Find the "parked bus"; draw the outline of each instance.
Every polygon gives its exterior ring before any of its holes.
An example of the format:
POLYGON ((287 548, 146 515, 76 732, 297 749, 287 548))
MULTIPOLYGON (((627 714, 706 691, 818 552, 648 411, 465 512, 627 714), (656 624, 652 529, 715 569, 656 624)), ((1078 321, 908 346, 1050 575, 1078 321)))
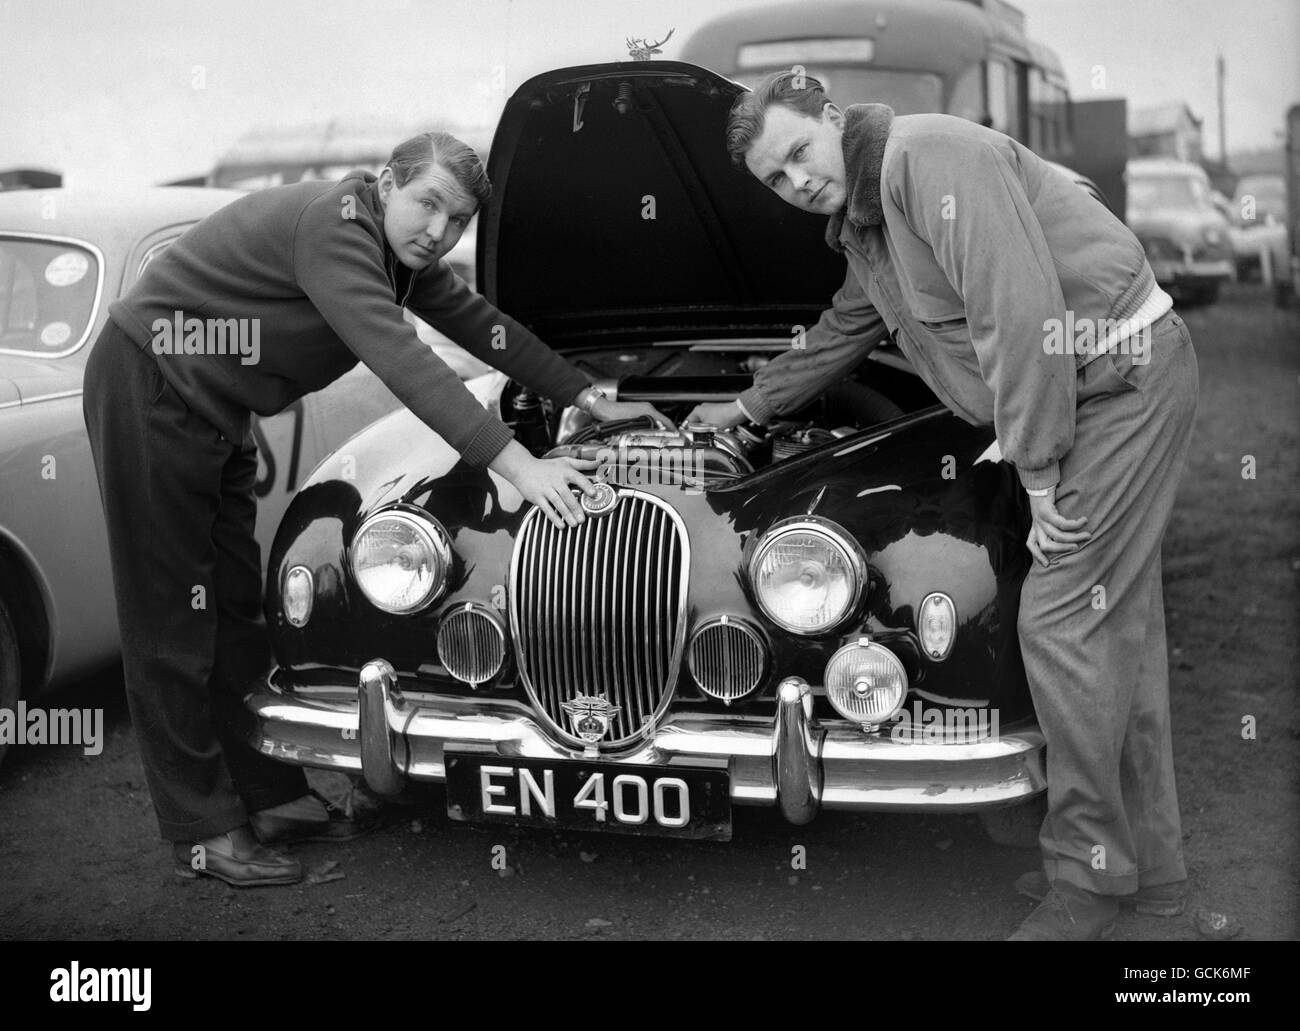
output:
POLYGON ((433 119, 415 123, 332 122, 291 128, 269 127, 255 129, 243 135, 220 158, 207 180, 210 186, 250 190, 313 179, 334 180, 358 168, 376 172, 385 165, 395 143, 433 128, 444 128, 471 146, 485 159, 491 139, 491 129, 458 128, 433 119))
POLYGON ((822 82, 838 105, 872 102, 888 104, 898 114, 942 112, 980 122, 1013 137, 1049 160, 1072 163, 1071 109, 1064 69, 1053 50, 1026 37, 1023 12, 1001 0, 813 0, 784 3, 730 13, 704 24, 684 44, 681 60, 710 68, 751 87, 769 72, 799 66, 822 82))

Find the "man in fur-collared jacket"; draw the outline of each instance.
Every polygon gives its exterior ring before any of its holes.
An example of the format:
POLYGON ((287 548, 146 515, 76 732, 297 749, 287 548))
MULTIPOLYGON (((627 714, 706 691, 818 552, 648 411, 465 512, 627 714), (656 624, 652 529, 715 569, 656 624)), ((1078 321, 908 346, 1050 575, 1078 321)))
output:
POLYGON ((1171 746, 1160 546, 1185 465, 1197 394, 1197 365, 1188 332, 1155 280, 1139 242, 1119 220, 1053 166, 1001 133, 955 117, 934 114, 899 116, 878 103, 835 108, 815 79, 784 71, 738 98, 728 121, 727 146, 735 162, 795 207, 830 217, 826 241, 846 256, 849 274, 805 344, 769 363, 734 403, 701 405, 690 418, 725 426, 797 410, 844 376, 889 335, 942 403, 973 424, 994 425, 1004 458, 1015 465, 1033 516, 1027 546, 1035 560, 1022 588, 1019 633, 1031 693, 1047 744, 1048 814, 1040 833, 1045 873, 1020 878, 1019 889, 1043 900, 1012 938, 1035 940, 1100 938, 1111 932, 1119 903, 1166 915, 1181 911, 1186 881, 1171 746))

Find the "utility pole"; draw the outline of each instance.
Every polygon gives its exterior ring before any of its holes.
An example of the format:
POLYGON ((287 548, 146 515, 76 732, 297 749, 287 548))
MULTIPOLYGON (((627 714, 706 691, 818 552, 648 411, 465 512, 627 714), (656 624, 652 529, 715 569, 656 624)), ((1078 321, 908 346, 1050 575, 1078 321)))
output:
POLYGON ((1228 166, 1228 158, 1226 146, 1225 74, 1225 63, 1221 50, 1217 55, 1216 63, 1219 143, 1220 160, 1226 172, 1228 166))

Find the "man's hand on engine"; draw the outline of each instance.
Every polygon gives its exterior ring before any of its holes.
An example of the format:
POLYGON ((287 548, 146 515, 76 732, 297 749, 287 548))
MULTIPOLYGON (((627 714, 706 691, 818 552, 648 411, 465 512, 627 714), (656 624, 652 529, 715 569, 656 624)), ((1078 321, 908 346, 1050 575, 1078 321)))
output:
POLYGON ((735 401, 723 403, 704 403, 696 406, 687 417, 686 423, 702 423, 715 426, 721 429, 734 427, 748 420, 735 401))
POLYGON ((663 429, 668 430, 676 429, 670 419, 647 402, 618 402, 600 397, 591 407, 591 415, 598 422, 632 419, 649 416, 663 429))

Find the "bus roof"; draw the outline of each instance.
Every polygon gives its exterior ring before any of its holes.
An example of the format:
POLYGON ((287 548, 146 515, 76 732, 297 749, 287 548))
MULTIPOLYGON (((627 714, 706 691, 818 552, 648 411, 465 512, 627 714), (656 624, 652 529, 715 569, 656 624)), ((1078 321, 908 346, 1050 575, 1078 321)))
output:
POLYGON ((681 59, 731 75, 738 71, 739 48, 744 44, 867 36, 875 42, 871 63, 884 68, 924 69, 947 76, 959 74, 993 48, 1041 68, 1049 80, 1065 84, 1064 68, 1053 49, 1026 36, 1024 12, 1004 0, 828 0, 812 3, 802 0, 731 12, 706 22, 685 42, 681 59))
POLYGON ((833 0, 825 3, 788 2, 728 13, 703 24, 686 42, 680 59, 728 74, 735 73, 739 47, 743 44, 863 36, 875 40, 874 65, 923 69, 946 75, 956 75, 982 56, 994 37, 993 20, 973 4, 956 0, 833 0), (932 43, 940 36, 948 44, 938 49, 932 43))

